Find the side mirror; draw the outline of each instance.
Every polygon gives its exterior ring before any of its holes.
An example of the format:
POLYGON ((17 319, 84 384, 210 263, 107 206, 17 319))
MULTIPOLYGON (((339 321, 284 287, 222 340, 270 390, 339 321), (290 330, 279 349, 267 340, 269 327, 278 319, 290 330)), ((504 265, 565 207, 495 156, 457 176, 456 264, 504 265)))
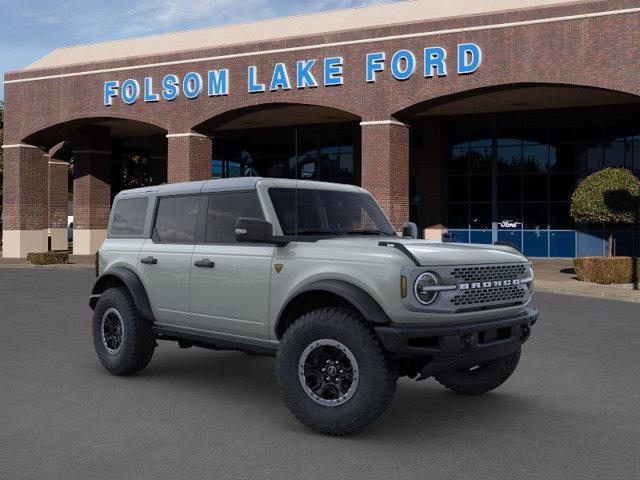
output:
POLYGON ((402 237, 406 238, 417 239, 418 237, 418 229, 416 224, 412 222, 405 222, 402 227, 402 237))
POLYGON ((265 220, 256 218, 237 218, 235 232, 237 242, 268 243, 273 243, 273 227, 271 223, 265 220))

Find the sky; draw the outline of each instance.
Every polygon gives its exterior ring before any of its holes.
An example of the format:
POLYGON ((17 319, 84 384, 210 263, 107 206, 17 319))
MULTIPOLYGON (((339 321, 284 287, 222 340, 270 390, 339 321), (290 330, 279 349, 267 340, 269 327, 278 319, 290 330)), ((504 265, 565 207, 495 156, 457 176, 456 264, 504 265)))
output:
MULTIPOLYGON (((108 2, 95 0, 68 0, 64 1, 42 0, 0 0, 0 75, 23 68, 56 48, 96 42, 243 22, 255 20, 390 2, 390 0, 199 0, 112 0, 108 2)), ((0 83, 0 99, 4 99, 4 88, 0 83)))

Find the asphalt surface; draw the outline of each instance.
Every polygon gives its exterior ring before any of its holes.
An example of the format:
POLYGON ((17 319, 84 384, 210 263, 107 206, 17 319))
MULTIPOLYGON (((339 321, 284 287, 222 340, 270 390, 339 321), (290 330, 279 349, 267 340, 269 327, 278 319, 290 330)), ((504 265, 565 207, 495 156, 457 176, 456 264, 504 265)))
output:
POLYGON ((90 333, 91 314, 87 301, 93 277, 89 270, 31 269, 0 268, 0 479, 307 479, 333 478, 344 479, 640 479, 640 306, 633 304, 538 293, 535 301, 542 314, 513 377, 499 389, 482 397, 462 397, 445 390, 432 380, 418 382, 402 379, 390 408, 377 423, 357 436, 330 438, 311 432, 293 418, 282 403, 275 384, 272 358, 197 349, 180 350, 175 344, 162 342, 147 370, 129 379, 111 376, 101 367, 94 353, 90 333))

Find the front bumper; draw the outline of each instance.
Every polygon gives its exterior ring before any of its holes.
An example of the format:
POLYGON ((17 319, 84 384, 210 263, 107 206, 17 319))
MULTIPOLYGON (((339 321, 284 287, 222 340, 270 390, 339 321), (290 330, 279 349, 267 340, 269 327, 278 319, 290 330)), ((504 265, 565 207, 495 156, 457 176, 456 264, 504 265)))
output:
POLYGON ((425 325, 412 324, 408 325, 395 324, 375 327, 376 332, 386 350, 392 354, 405 358, 419 357, 427 361, 426 367, 422 370, 421 378, 425 378, 441 371, 469 367, 510 354, 526 341, 530 334, 532 325, 536 323, 538 316, 538 310, 529 308, 516 315, 483 320, 479 322, 469 322, 453 324, 425 325))

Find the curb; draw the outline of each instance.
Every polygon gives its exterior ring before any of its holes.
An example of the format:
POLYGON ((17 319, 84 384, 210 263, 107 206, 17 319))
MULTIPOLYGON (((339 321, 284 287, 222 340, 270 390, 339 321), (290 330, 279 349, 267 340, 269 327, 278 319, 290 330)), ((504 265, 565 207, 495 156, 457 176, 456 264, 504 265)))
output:
POLYGON ((598 292, 585 290, 579 287, 565 286, 558 285, 556 282, 546 282, 542 280, 535 280, 534 285, 534 292, 548 293, 575 296, 609 300, 629 302, 630 303, 640 303, 640 292, 636 291, 620 292, 602 291, 598 292))

